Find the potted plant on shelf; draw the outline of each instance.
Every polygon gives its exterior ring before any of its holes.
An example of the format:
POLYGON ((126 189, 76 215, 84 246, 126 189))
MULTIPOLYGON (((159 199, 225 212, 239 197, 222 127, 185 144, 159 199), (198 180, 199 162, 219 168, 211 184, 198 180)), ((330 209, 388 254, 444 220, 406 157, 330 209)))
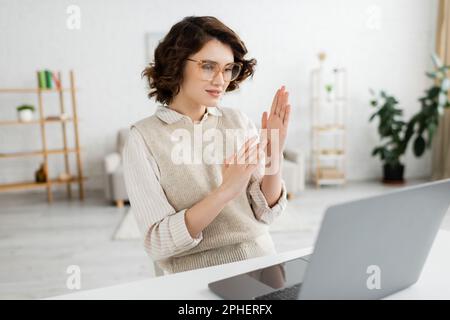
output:
POLYGON ((42 163, 39 168, 35 173, 35 181, 38 183, 42 183, 47 182, 48 173, 47 172, 45 165, 42 163))
MULTIPOLYGON (((448 91, 450 88, 450 81, 447 76, 450 66, 444 65, 437 56, 433 53, 432 58, 434 65, 434 71, 425 74, 434 81, 430 89, 425 90, 425 95, 419 99, 421 106, 420 110, 406 123, 401 119, 403 114, 402 110, 396 107, 398 100, 382 91, 379 96, 372 99, 370 104, 378 110, 370 117, 369 122, 378 116, 379 120, 378 131, 382 139, 383 144, 374 148, 372 154, 374 156, 379 155, 383 163, 383 182, 403 182, 404 166, 401 161, 401 158, 405 153, 410 140, 414 138, 413 147, 413 152, 416 157, 422 156, 427 148, 430 148, 441 117, 444 113, 444 109, 450 107, 450 103, 448 99, 448 91)), ((375 97, 375 92, 371 89, 371 94, 375 97)))
POLYGON ((405 141, 403 138, 403 134, 405 123, 401 118, 403 111, 396 107, 398 100, 393 96, 387 94, 382 90, 377 98, 374 91, 372 89, 371 92, 374 97, 371 101, 371 105, 377 109, 375 113, 370 117, 369 121, 373 121, 377 117, 379 118, 378 131, 382 141, 382 145, 376 146, 372 152, 372 156, 376 156, 378 155, 383 163, 383 181, 387 183, 403 183, 404 167, 402 159, 406 149, 405 141))
POLYGON ((25 104, 24 105, 18 106, 17 109, 19 121, 26 122, 33 120, 34 116, 34 112, 35 110, 34 106, 25 104))
POLYGON ((325 86, 327 101, 330 102, 332 101, 332 92, 333 88, 332 84, 326 84, 325 86))

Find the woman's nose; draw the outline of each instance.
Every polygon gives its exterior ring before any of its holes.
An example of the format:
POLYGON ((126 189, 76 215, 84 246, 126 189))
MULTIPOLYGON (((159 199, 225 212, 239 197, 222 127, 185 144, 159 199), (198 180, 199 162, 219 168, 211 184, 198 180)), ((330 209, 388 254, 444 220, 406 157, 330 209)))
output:
POLYGON ((222 85, 226 82, 224 80, 223 73, 221 72, 217 72, 215 76, 214 76, 212 80, 212 84, 217 85, 222 85))

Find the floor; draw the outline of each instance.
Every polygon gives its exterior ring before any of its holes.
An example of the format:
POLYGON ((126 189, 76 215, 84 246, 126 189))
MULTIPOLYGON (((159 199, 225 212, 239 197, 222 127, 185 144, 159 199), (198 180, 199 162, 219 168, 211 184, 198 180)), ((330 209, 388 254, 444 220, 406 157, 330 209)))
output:
MULTIPOLYGON (((68 201, 63 194, 57 194, 53 205, 46 204, 44 192, 0 194, 0 299, 38 299, 72 292, 66 286, 68 275, 66 271, 69 266, 76 265, 81 269, 81 290, 113 285, 146 278, 153 276, 152 264, 143 250, 140 240, 128 240, 112 241, 112 235, 126 212, 128 207, 119 210, 105 200, 101 191, 90 191, 82 204, 76 200, 68 201)), ((324 210, 330 204, 385 192, 396 188, 374 182, 351 182, 344 187, 308 188, 289 202, 298 212, 299 226, 305 221, 304 228, 286 228, 280 222, 271 232, 278 252, 311 246, 314 242, 324 210)), ((448 212, 441 228, 450 230, 450 213, 448 212)), ((409 181, 409 185, 424 181, 409 181)))

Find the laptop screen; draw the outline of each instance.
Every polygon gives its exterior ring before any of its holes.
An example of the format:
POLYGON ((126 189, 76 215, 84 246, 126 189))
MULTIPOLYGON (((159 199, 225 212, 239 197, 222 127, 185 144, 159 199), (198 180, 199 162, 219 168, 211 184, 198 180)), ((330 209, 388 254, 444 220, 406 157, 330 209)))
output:
POLYGON ((270 287, 274 289, 278 289, 297 284, 302 280, 306 265, 305 261, 299 258, 292 260, 286 262, 261 269, 257 270, 247 273, 247 275, 265 285, 270 287))
POLYGON ((308 263, 304 258, 298 258, 285 262, 249 272, 215 282, 209 284, 209 288, 221 297, 227 299, 251 299, 283 288, 292 286, 301 283, 308 263))

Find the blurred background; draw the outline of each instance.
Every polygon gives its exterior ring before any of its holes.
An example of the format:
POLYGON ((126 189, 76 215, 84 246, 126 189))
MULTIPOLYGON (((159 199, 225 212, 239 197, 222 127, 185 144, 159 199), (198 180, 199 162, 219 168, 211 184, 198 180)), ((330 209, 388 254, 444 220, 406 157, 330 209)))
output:
MULTIPOLYGON (((130 124, 154 113, 158 103, 147 98, 148 88, 140 73, 151 60, 155 46, 174 23, 189 15, 213 15, 239 34, 249 50, 248 56, 258 60, 255 76, 242 84, 239 90, 225 95, 220 105, 242 110, 259 126, 262 112, 269 109, 275 91, 283 84, 288 89, 293 110, 286 149, 283 175, 289 194, 289 209, 270 228, 279 252, 313 245, 325 208, 330 204, 384 192, 418 183, 450 177, 450 119, 448 97, 449 29, 450 9, 448 1, 394 0, 360 0, 204 1, 158 0, 112 1, 0 0, 0 299, 36 299, 157 276, 152 260, 146 255, 127 198, 121 166, 121 153, 130 124), (67 283, 71 266, 77 266, 81 272, 81 288, 71 288, 67 283)), ((449 214, 441 227, 450 229, 449 214)))

